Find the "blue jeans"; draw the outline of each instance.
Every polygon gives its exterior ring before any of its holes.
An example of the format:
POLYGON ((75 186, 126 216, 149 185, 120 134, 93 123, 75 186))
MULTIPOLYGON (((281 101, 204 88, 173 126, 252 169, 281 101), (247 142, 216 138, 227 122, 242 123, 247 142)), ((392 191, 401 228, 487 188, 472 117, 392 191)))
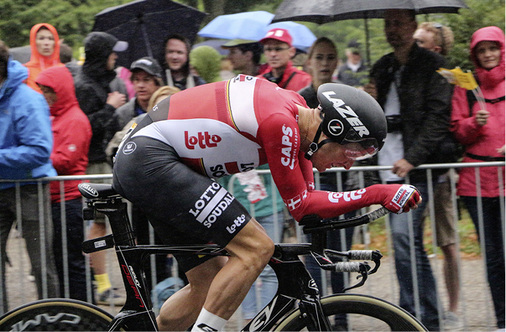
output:
MULTIPOLYGON (((261 286, 259 289, 260 301, 257 301, 257 286, 255 282, 250 289, 242 303, 242 313, 244 319, 251 319, 263 308, 269 303, 277 292, 278 284, 277 278, 273 270, 270 266, 266 266, 259 276, 261 282, 261 286)), ((284 217, 283 211, 275 214, 263 217, 262 216, 255 219, 263 226, 267 233, 274 243, 278 243, 281 242, 282 236, 284 217)))
POLYGON ((486 261, 487 276, 494 306, 497 323, 498 328, 505 328, 505 267, 504 244, 502 222, 499 197, 482 197, 483 223, 483 235, 480 230, 478 215, 478 205, 476 197, 462 196, 461 198, 465 205, 471 217, 479 236, 480 242, 484 241, 486 261))
POLYGON ((393 246, 395 254, 395 264, 400 291, 400 298, 399 305, 412 314, 419 317, 424 325, 430 330, 439 330, 439 325, 437 295, 436 285, 431 266, 424 248, 423 241, 423 235, 424 222, 423 213, 429 200, 428 193, 428 187, 426 182, 412 183, 420 192, 423 200, 417 209, 407 213, 389 215, 393 246), (419 315, 417 315, 415 303, 414 280, 415 274, 418 287, 418 294, 420 309, 419 315), (415 261, 414 271, 412 265, 412 256, 415 261), (410 245, 413 240, 413 247, 410 245))

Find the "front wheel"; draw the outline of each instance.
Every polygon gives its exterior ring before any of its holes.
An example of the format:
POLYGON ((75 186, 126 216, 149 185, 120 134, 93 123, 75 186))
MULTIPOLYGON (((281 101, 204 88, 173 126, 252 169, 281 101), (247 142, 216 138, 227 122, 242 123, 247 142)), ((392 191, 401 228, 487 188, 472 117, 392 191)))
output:
MULTIPOLYGON (((395 305, 380 299, 370 296, 354 294, 338 294, 328 296, 321 299, 321 302, 325 316, 328 318, 335 330, 340 330, 344 327, 339 325, 343 320, 343 316, 347 316, 348 330, 373 331, 383 331, 387 330, 396 331, 428 331, 418 320, 405 310, 395 305)), ((306 324, 304 319, 301 315, 300 310, 296 309, 281 321, 274 329, 276 331, 300 331, 306 328, 306 324)))
POLYGON ((109 324, 112 320, 113 316, 98 307, 88 303, 81 301, 69 299, 46 299, 29 303, 13 310, 0 317, 0 331, 107 331, 109 324))

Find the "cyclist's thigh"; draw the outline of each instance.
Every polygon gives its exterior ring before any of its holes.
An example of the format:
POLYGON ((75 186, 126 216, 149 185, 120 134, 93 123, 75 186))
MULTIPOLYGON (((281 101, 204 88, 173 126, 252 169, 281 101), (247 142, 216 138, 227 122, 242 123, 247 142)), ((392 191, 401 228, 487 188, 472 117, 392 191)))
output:
POLYGON ((223 246, 227 245, 230 241, 247 223, 251 217, 243 206, 224 188, 213 180, 194 171, 184 164, 172 147, 160 141, 144 137, 135 137, 129 141, 135 143, 136 149, 128 154, 118 153, 114 171, 114 188, 121 194, 139 207, 144 210, 160 238, 167 244, 193 244, 213 242, 223 246))
POLYGON ((233 255, 241 256, 253 255, 258 258, 260 258, 262 254, 266 255, 270 257, 274 248, 273 242, 264 229, 253 217, 249 222, 228 244, 225 248, 233 255), (265 250, 265 253, 261 252, 265 250))

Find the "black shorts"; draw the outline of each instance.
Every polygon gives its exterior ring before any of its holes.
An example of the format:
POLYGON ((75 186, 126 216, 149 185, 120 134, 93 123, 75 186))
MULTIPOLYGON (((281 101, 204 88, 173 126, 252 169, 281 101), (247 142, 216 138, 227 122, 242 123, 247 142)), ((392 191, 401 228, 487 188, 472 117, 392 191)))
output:
MULTIPOLYGON (((194 171, 184 164, 172 147, 158 140, 142 136, 131 139, 117 153, 113 171, 113 186, 116 191, 144 211, 158 236, 166 245, 185 245, 215 243, 221 246, 226 246, 251 218, 247 211, 228 191, 215 181, 194 171)), ((181 255, 175 255, 179 265, 185 272, 211 258, 213 256, 181 255)))

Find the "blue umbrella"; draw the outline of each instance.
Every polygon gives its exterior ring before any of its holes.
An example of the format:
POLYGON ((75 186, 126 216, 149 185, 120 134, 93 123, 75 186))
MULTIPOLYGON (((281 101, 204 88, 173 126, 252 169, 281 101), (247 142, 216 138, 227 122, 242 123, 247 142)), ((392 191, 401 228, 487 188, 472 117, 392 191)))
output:
POLYGON ((282 22, 270 24, 274 14, 264 11, 254 11, 218 16, 214 19, 198 32, 198 35, 202 37, 225 39, 240 39, 257 41, 264 37, 267 32, 273 28, 283 28, 288 30, 292 36, 293 40, 293 46, 299 49, 304 50, 311 46, 316 38, 312 32, 304 25, 293 22, 282 22))
POLYGON ((202 37, 212 38, 231 39, 260 40, 265 34, 265 28, 270 24, 274 14, 264 11, 254 11, 250 12, 245 12, 234 14, 220 15, 215 18, 199 31, 198 35, 202 37))

